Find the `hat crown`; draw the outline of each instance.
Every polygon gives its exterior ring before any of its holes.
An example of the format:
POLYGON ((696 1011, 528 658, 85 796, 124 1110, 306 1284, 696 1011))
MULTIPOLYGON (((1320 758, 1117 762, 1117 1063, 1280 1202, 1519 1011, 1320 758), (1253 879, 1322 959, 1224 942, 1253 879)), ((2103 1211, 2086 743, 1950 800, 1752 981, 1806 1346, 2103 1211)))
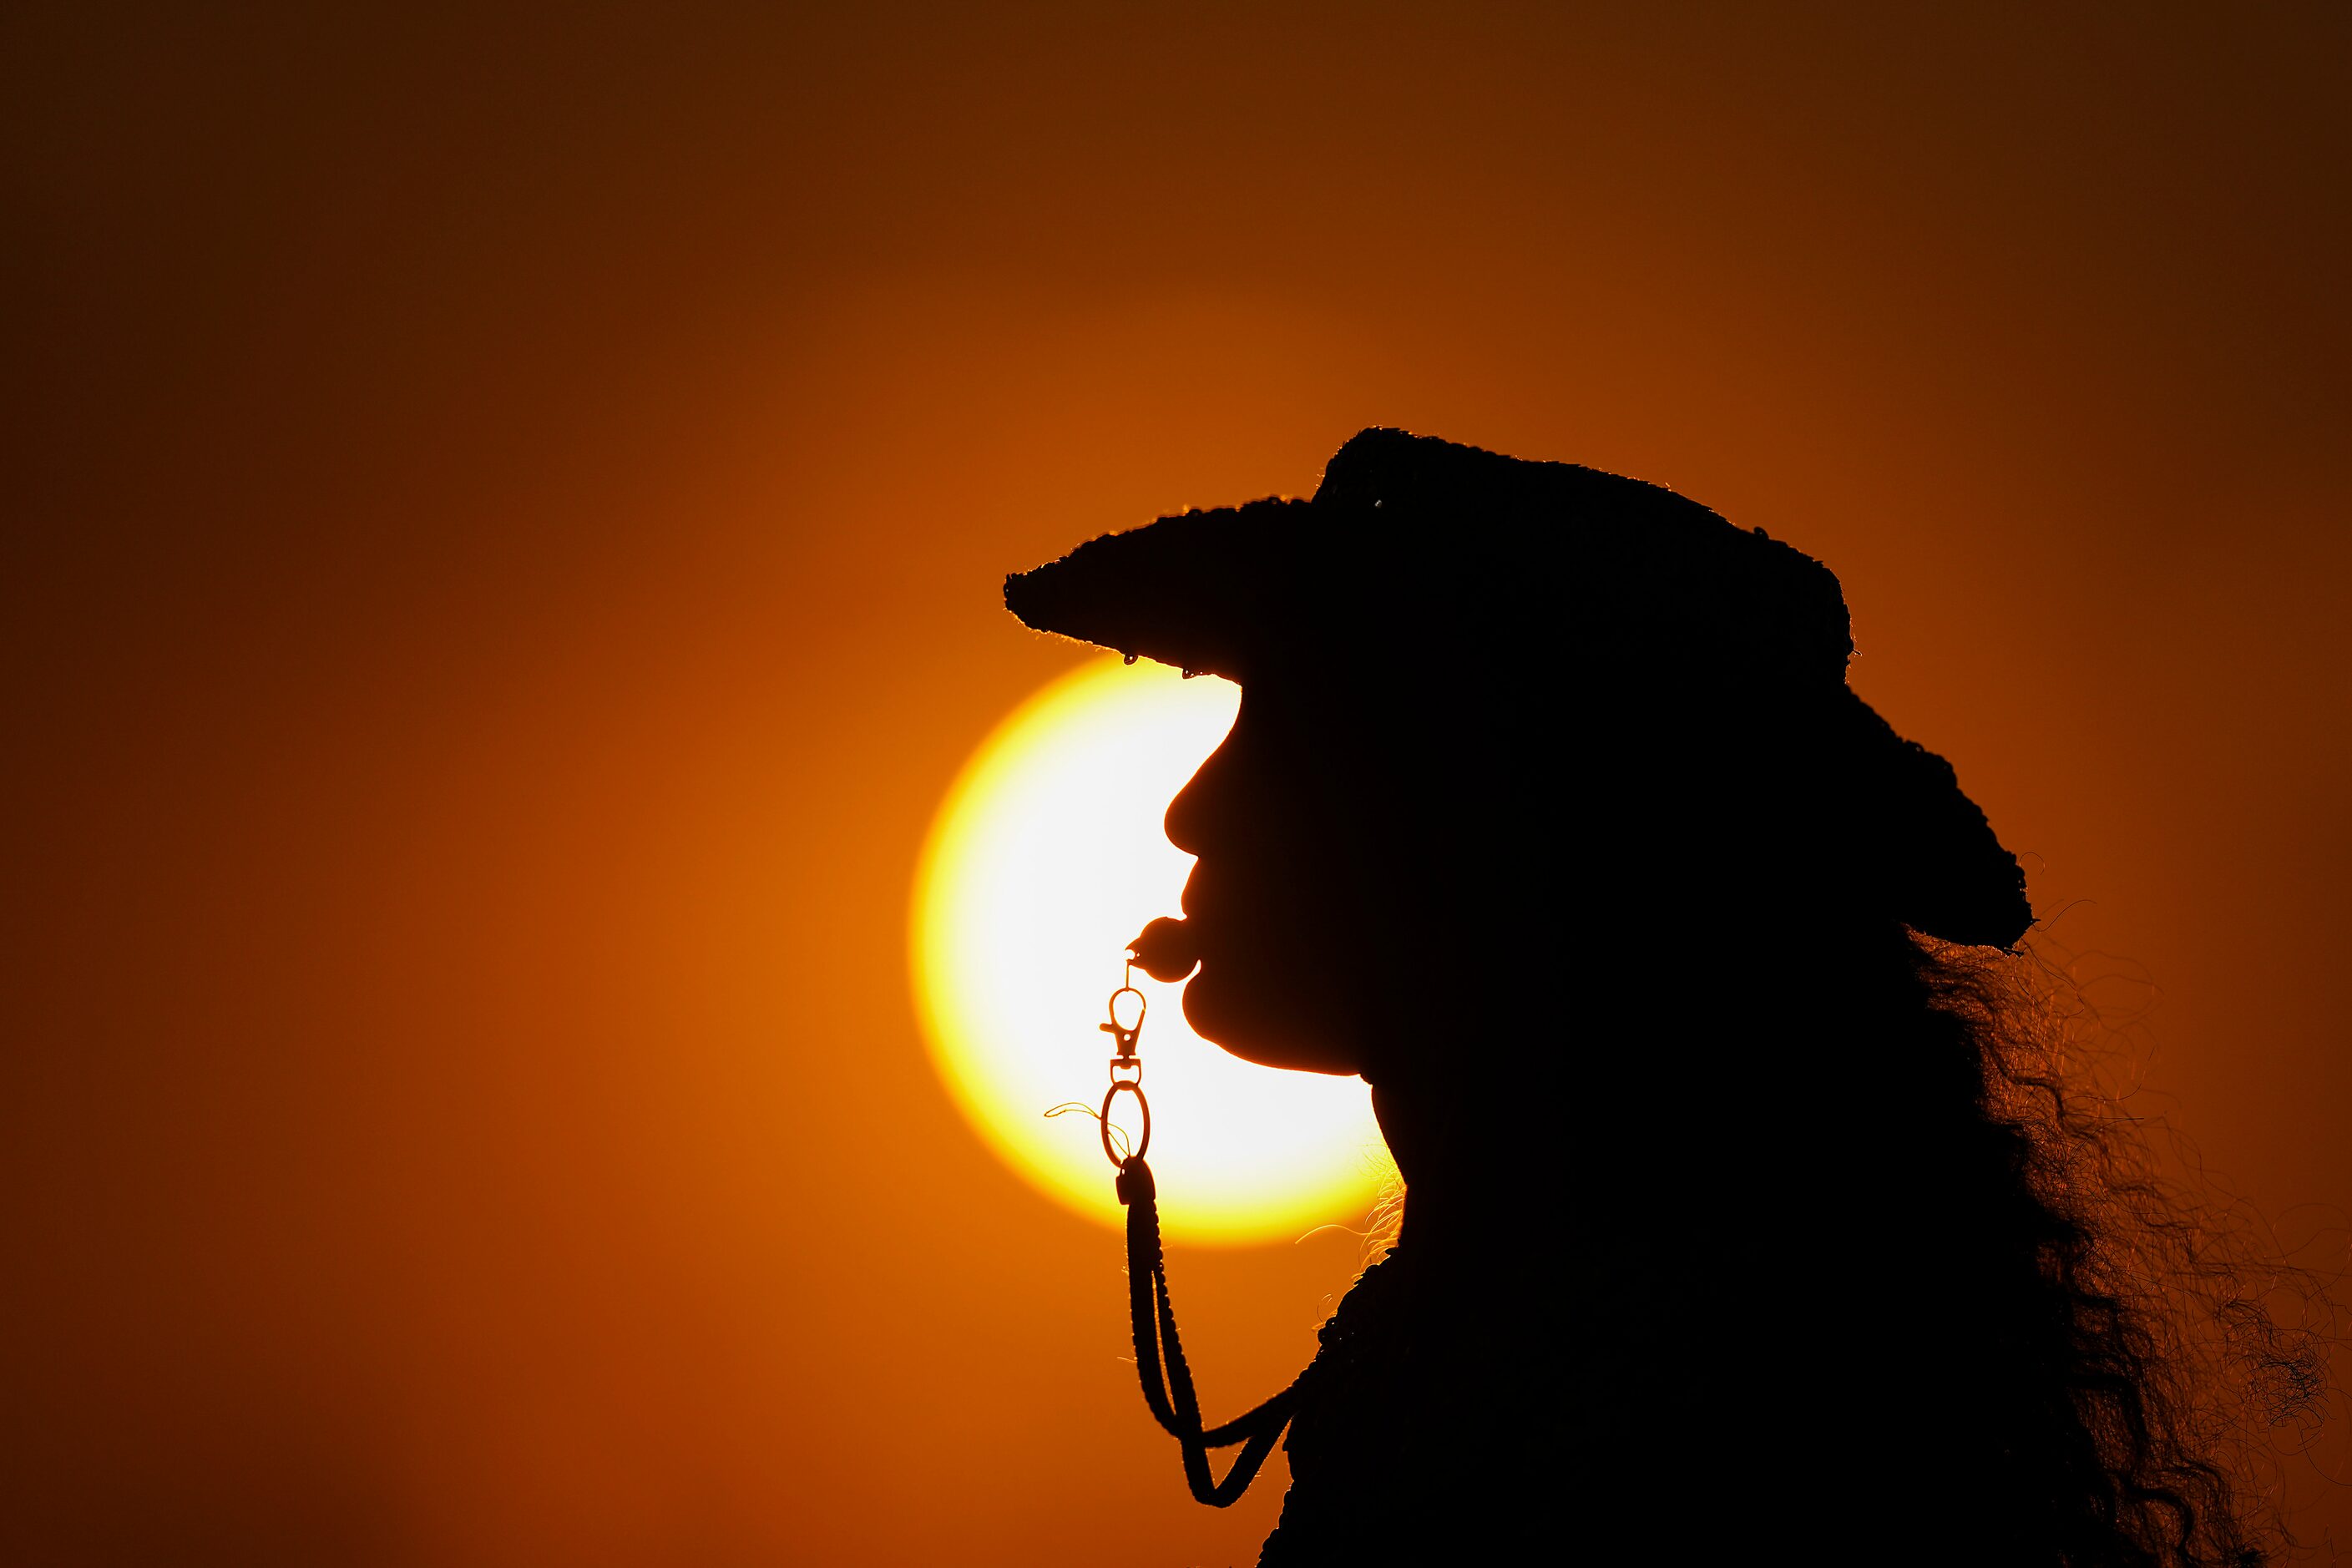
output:
POLYGON ((1370 427, 1351 437, 1330 460, 1314 499, 1317 507, 1353 511, 1373 533, 1410 535, 1423 543, 1411 565, 1425 595, 1445 588, 1468 595, 1456 613, 1498 631, 1513 621, 1542 641, 1588 658, 1675 666, 1747 682, 1786 680, 1806 685, 1841 684, 1853 648, 1849 615, 1837 577, 1824 564, 1761 531, 1738 529, 1710 509, 1660 485, 1570 463, 1524 459, 1389 427, 1370 427), (1430 552, 1432 538, 1456 548, 1430 552))

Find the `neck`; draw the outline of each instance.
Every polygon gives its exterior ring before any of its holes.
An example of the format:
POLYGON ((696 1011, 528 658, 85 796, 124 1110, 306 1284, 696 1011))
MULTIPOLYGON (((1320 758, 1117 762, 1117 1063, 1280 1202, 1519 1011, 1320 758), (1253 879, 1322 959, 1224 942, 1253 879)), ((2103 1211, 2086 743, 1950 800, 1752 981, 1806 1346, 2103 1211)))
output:
POLYGON ((1517 1205, 1509 1193, 1496 1184, 1501 1173, 1494 1155, 1496 1130, 1471 1127, 1462 1094, 1454 1085, 1442 1081, 1402 1084, 1389 1081, 1373 1088, 1373 1106, 1384 1137, 1407 1189, 1398 1246, 1422 1253, 1452 1248, 1477 1230, 1510 1217, 1517 1205))

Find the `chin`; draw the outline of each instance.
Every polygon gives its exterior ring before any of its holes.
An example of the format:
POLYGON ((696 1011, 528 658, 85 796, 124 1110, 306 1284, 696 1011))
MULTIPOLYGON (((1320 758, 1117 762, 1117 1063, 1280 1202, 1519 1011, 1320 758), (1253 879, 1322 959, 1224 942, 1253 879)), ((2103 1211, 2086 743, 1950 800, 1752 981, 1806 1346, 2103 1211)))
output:
POLYGON ((1205 963, 1186 985, 1182 994, 1182 1012, 1192 1031, 1233 1055, 1256 1065, 1328 1074, 1351 1075, 1360 1070, 1352 1052, 1294 1014, 1299 999, 1281 984, 1255 984, 1225 968, 1205 963))

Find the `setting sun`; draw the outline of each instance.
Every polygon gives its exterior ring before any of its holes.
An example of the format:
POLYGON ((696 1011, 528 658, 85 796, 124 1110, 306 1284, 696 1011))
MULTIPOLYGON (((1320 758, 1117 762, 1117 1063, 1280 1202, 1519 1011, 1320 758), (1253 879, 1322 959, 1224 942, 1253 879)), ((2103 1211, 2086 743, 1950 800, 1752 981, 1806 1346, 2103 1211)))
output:
MULTIPOLYGON (((1165 840, 1160 821, 1166 805, 1230 728, 1240 694, 1231 683, 1107 657, 1046 686, 1005 720, 970 760, 935 818, 918 877, 912 922, 914 984, 930 1053, 960 1107, 998 1154, 1050 1196, 1108 1224, 1121 1216, 1093 1117, 1044 1114, 1057 1104, 1100 1103, 1110 1042, 1098 1029, 1108 995, 1121 982, 1124 945, 1151 918, 1174 913, 1192 859, 1165 840)), ((1264 1068, 1230 1057, 1185 1026, 1179 986, 1157 984, 1137 970, 1133 981, 1150 1004, 1140 1044, 1154 1123, 1150 1151, 1166 1227, 1174 1239, 1239 1244, 1289 1238, 1321 1222, 1360 1223, 1390 1168, 1362 1081, 1264 1068)))

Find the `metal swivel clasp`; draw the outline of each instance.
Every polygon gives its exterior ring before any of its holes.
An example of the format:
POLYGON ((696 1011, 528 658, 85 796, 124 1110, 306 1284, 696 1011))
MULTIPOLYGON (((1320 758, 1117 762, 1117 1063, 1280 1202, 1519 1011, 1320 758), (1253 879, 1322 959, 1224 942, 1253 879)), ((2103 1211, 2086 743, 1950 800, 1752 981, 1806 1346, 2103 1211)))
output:
MULTIPOLYGON (((1116 1050, 1109 1063, 1109 1083, 1099 1116, 1103 1151, 1114 1166, 1124 1169, 1129 1159, 1140 1159, 1149 1149, 1151 1133, 1151 1118, 1148 1100, 1140 1087, 1142 1066, 1139 1056, 1139 1036, 1148 1006, 1146 997, 1129 984, 1124 984, 1109 996, 1107 1020, 1097 1027, 1113 1037, 1116 1050), (1134 1096, 1141 1121, 1137 1144, 1130 1155, 1123 1155, 1113 1146, 1111 1115, 1114 1100, 1123 1092, 1134 1096), (1121 1020, 1121 998, 1133 998, 1132 1022, 1121 1020)), ((1131 965, 1125 978, 1131 981, 1131 965)))

